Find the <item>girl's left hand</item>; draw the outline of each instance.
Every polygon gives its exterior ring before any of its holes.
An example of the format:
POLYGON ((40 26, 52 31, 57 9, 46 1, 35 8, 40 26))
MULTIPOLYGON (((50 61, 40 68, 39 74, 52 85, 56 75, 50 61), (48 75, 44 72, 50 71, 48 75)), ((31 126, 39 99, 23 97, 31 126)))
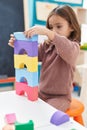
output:
POLYGON ((48 35, 49 28, 48 30, 46 27, 40 26, 33 26, 33 27, 26 31, 24 33, 26 37, 32 37, 34 35, 48 35))

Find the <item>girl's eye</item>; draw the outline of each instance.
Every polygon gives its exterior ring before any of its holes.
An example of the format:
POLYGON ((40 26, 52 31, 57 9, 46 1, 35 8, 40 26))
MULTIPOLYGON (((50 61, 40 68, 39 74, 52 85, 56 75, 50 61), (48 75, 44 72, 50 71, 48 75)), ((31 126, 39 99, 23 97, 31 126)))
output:
POLYGON ((54 28, 50 26, 49 28, 50 30, 54 28))
POLYGON ((61 28, 63 26, 57 26, 57 28, 61 28))

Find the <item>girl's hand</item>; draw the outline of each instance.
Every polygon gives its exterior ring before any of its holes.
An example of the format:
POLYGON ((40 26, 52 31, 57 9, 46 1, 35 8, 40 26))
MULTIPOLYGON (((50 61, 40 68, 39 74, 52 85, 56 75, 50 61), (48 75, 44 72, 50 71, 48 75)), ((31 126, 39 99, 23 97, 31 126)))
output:
POLYGON ((41 26, 33 26, 33 27, 26 31, 24 33, 26 37, 32 37, 34 35, 46 35, 47 36, 49 40, 53 40, 54 36, 54 32, 45 27, 41 26))
POLYGON ((9 46, 14 47, 14 44, 15 38, 13 34, 12 35, 11 33, 10 38, 8 45, 11 45, 9 46))
POLYGON ((3 127, 2 130, 14 130, 14 126, 12 125, 7 125, 3 127))

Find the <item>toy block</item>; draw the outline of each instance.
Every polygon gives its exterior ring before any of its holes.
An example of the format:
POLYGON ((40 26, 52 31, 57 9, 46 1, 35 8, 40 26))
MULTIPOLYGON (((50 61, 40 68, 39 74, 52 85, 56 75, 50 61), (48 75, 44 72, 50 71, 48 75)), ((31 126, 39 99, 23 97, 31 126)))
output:
POLYGON ((16 41, 15 39, 14 48, 14 65, 16 76, 16 84, 15 82, 16 88, 16 94, 21 95, 23 95, 26 91, 29 100, 34 101, 38 99, 38 41, 37 43, 38 39, 38 36, 36 35, 32 36, 34 37, 28 38, 26 37, 23 32, 15 32, 14 34, 16 41), (26 69, 25 67, 26 64, 26 69))
POLYGON ((34 124, 32 120, 31 120, 27 123, 20 123, 16 122, 15 125, 15 130, 34 130, 34 124))
POLYGON ((16 40, 14 44, 14 54, 22 54, 27 53, 28 56, 35 57, 38 55, 38 44, 35 40, 35 42, 27 41, 22 41, 16 40))
POLYGON ((38 71, 38 57, 30 57, 26 55, 18 55, 14 54, 14 67, 17 68, 24 68, 24 64, 25 65, 27 66, 27 70, 31 72, 32 72, 38 71))
POLYGON ((28 55, 15 55, 14 53, 14 68, 24 68, 24 66, 25 62, 23 61, 25 61, 25 57, 28 55))
POLYGON ((30 72, 26 70, 28 69, 25 68, 23 69, 15 69, 16 81, 18 82, 22 82, 26 79, 28 86, 33 86, 31 87, 38 86, 38 72, 30 72))
POLYGON ((16 121, 16 117, 15 113, 9 113, 11 114, 7 114, 6 113, 5 118, 6 123, 10 124, 14 124, 16 121))
POLYGON ((20 95, 24 95, 25 93, 26 92, 28 99, 32 101, 36 101, 38 98, 38 86, 34 87, 29 86, 25 83, 19 82, 14 83, 16 84, 16 94, 20 95))
POLYGON ((14 32, 15 39, 17 40, 30 41, 38 41, 38 36, 36 35, 32 36, 34 37, 28 38, 26 37, 23 32, 14 32))
POLYGON ((34 87, 33 88, 28 86, 26 89, 28 97, 29 100, 34 101, 38 100, 38 86, 34 87))
POLYGON ((33 72, 38 71, 38 57, 28 57, 24 60, 26 60, 26 64, 27 68, 28 71, 33 72))
POLYGON ((58 110, 58 111, 55 112, 52 116, 50 121, 52 124, 59 125, 68 121, 69 121, 70 118, 69 117, 66 113, 63 112, 58 110))

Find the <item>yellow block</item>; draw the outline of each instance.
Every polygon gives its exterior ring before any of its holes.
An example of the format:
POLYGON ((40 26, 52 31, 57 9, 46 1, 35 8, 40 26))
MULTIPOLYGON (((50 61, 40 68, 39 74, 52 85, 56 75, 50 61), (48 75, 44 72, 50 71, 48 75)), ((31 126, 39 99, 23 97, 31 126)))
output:
POLYGON ((19 69, 24 68, 24 65, 26 65, 28 71, 31 72, 37 72, 38 70, 38 57, 30 57, 27 55, 20 55, 14 54, 14 67, 19 69))

